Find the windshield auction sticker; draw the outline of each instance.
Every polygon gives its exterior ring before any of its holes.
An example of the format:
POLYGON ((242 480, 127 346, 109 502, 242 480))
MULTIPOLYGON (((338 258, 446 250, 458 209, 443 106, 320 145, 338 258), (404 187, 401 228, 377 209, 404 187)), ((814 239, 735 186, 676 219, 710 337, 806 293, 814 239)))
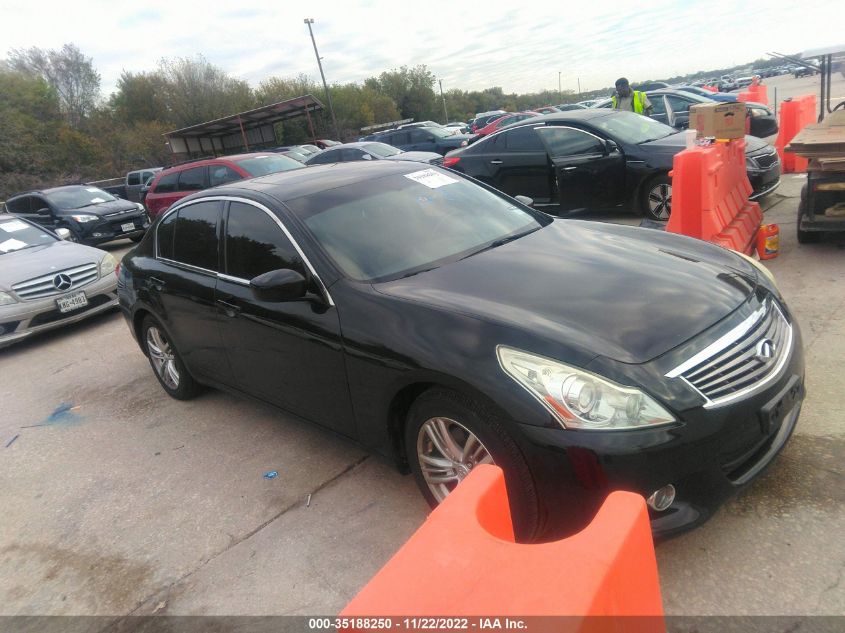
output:
POLYGON ((19 220, 14 220, 4 223, 0 223, 0 230, 3 230, 4 232, 11 233, 28 228, 29 225, 19 220))
POLYGON ((405 177, 420 183, 432 189, 459 182, 458 180, 436 171, 432 169, 427 169, 421 171, 405 174, 405 177))
POLYGON ((7 240, 0 243, 0 252, 4 252, 4 253, 20 249, 26 246, 26 243, 16 239, 12 238, 7 240))

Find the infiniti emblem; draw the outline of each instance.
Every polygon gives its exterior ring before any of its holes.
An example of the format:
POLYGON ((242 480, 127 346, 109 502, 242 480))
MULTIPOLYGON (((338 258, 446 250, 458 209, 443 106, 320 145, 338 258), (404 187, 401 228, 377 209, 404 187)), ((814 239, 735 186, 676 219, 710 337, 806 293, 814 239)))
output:
POLYGON ((776 350, 775 342, 767 338, 759 342, 756 347, 756 357, 760 360, 765 363, 769 362, 774 357, 776 350))
POLYGON ((55 276, 53 280, 53 283, 56 289, 62 291, 70 289, 73 284, 72 279, 67 275, 62 273, 55 276))

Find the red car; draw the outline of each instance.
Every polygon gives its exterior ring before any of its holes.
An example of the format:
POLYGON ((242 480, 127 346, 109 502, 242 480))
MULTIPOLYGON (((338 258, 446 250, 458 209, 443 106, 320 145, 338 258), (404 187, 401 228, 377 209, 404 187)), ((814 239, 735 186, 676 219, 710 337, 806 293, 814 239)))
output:
POLYGON ((231 182, 294 169, 306 168, 301 162, 280 154, 268 153, 247 153, 231 156, 193 161, 160 171, 152 182, 143 201, 151 218, 156 217, 177 201, 194 192, 231 182))
POLYGON ((524 111, 525 112, 508 113, 496 119, 480 129, 475 133, 477 138, 482 137, 497 131, 507 126, 529 118, 540 116, 536 112, 524 111))

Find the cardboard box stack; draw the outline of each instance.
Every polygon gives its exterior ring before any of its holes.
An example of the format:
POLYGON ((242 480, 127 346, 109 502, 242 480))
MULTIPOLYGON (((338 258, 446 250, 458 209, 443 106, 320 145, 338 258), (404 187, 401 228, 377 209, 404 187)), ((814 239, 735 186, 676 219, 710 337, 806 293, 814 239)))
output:
POLYGON ((690 107, 690 128, 696 129, 698 138, 710 137, 718 139, 739 139, 744 138, 746 131, 745 121, 746 113, 746 107, 744 103, 738 102, 731 103, 713 102, 715 103, 699 104, 690 107))

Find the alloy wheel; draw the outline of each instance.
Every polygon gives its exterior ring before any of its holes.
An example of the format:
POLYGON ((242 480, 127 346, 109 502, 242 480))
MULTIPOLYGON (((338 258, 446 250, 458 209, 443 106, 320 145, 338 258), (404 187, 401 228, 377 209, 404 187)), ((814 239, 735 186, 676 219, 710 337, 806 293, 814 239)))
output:
POLYGON ((149 354, 156 372, 162 381, 169 389, 176 390, 179 386, 180 377, 176 362, 175 354, 171 346, 162 332, 155 326, 150 326, 147 331, 146 341, 149 354))
POLYGON ((423 477, 432 494, 438 502, 442 502, 445 498, 469 473, 478 464, 494 464, 492 456, 479 439, 465 427, 456 421, 446 417, 433 417, 422 424, 418 433, 417 444, 417 456, 423 477))
POLYGON ((654 219, 663 220, 668 220, 670 216, 671 212, 672 188, 671 184, 663 183, 658 183, 649 191, 648 198, 648 204, 650 213, 654 219))

